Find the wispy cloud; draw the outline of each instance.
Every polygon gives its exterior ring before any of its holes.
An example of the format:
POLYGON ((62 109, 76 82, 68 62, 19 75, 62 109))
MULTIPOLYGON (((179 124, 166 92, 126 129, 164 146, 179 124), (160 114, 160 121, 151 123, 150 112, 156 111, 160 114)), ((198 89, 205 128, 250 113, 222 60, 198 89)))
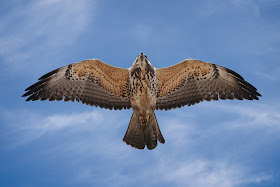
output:
POLYGON ((123 157, 118 158, 118 164, 107 163, 114 172, 110 172, 106 175, 101 175, 93 168, 87 167, 79 171, 74 183, 77 182, 92 184, 98 181, 107 181, 102 184, 114 184, 114 186, 129 186, 134 185, 157 186, 191 186, 202 187, 206 186, 213 187, 228 187, 243 186, 249 184, 258 184, 271 181, 273 178, 272 176, 264 173, 252 173, 248 167, 241 166, 237 163, 221 160, 201 159, 197 158, 185 159, 191 157, 187 156, 184 160, 180 155, 170 155, 167 150, 161 152, 158 154, 154 154, 149 161, 141 161, 141 154, 130 154, 130 157, 122 158, 123 157), (139 167, 130 174, 121 171, 135 167, 135 162, 144 162, 145 167, 139 167), (149 180, 142 180, 147 179, 149 180))
POLYGON ((271 176, 265 174, 253 175, 249 174, 246 170, 248 169, 223 160, 215 161, 215 160, 191 159, 189 160, 176 162, 176 158, 171 159, 162 159, 158 164, 158 171, 160 172, 161 176, 160 180, 165 180, 166 182, 170 182, 174 183, 178 186, 194 186, 201 187, 205 186, 214 187, 230 187, 242 185, 250 183, 254 184, 266 181, 271 180, 271 176))
MULTIPOLYGON (((13 150, 19 146, 25 146, 31 143, 35 143, 42 138, 52 142, 52 137, 62 137, 62 141, 53 142, 51 147, 40 151, 43 157, 54 158, 67 156, 67 160, 76 170, 71 173, 70 183, 79 184, 115 184, 115 186, 124 186, 146 184, 142 179, 150 178, 148 186, 166 186, 170 185, 183 186, 219 186, 224 187, 243 186, 249 184, 256 184, 272 181, 275 177, 264 171, 256 171, 253 166, 244 165, 239 159, 249 159, 241 153, 250 155, 253 147, 257 146, 255 141, 245 142, 239 142, 238 137, 232 140, 235 133, 241 135, 237 132, 245 132, 249 140, 251 136, 257 136, 256 130, 270 138, 275 139, 274 135, 268 132, 275 131, 279 132, 280 117, 278 108, 259 104, 254 104, 247 106, 235 104, 219 103, 212 102, 211 104, 204 103, 198 108, 169 111, 169 115, 158 113, 160 126, 166 140, 165 145, 160 145, 153 151, 133 149, 121 141, 124 134, 130 117, 127 112, 99 110, 95 109, 89 112, 67 114, 63 113, 47 116, 29 111, 17 112, 18 116, 15 121, 14 116, 14 111, 8 112, 3 109, 1 118, 5 120, 4 124, 10 124, 5 132, 1 132, 1 136, 13 150), (207 124, 203 123, 201 118, 206 112, 216 120, 209 119, 207 124), (234 141, 234 149, 228 149, 230 141, 234 141), (96 159, 102 159, 103 163, 96 163, 96 159), (132 168, 139 168, 131 172, 126 172, 132 168), (217 119, 223 115, 229 117, 217 119), (255 132, 250 134, 246 133, 251 131, 255 132), (94 166, 88 165, 90 161, 94 166), (225 140, 227 143, 220 142, 225 140)), ((257 141, 258 146, 262 143, 257 141)))
POLYGON ((2 118, 10 127, 4 132, 2 132, 2 137, 5 137, 12 142, 8 145, 14 148, 31 143, 31 142, 36 140, 45 135, 53 133, 57 133, 62 130, 68 129, 69 134, 69 130, 78 129, 85 129, 89 130, 95 128, 100 125, 105 121, 103 115, 98 111, 87 112, 83 113, 61 114, 56 114, 48 116, 43 116, 42 114, 25 110, 21 111, 17 110, 8 111, 6 110, 2 110, 2 118), (17 119, 14 118, 15 114, 17 114, 17 119))
MULTIPOLYGON (((200 128, 204 128, 204 131, 219 133, 222 131, 230 129, 241 130, 243 131, 247 129, 250 131, 253 127, 256 130, 260 130, 264 133, 268 133, 278 131, 280 130, 280 116, 278 106, 269 106, 261 104, 254 104, 245 106, 236 104, 224 104, 212 102, 212 103, 205 102, 200 104, 198 111, 194 109, 190 111, 186 107, 180 110, 168 111, 169 115, 166 116, 165 112, 160 112, 157 116, 161 128, 164 134, 166 131, 170 146, 174 146, 191 143, 195 140, 201 138, 200 128), (208 117, 207 125, 203 120, 203 116, 208 117), (206 113, 214 118, 212 119, 205 115, 206 113), (222 117, 224 116, 229 116, 230 120, 222 117)), ((130 116, 124 116, 121 112, 115 113, 112 111, 101 112, 100 110, 96 110, 89 112, 65 114, 66 113, 55 114, 48 116, 43 116, 42 114, 25 110, 21 111, 16 110, 10 111, 2 109, 2 118, 10 125, 12 132, 17 133, 22 131, 21 135, 28 134, 23 142, 16 134, 15 136, 21 144, 28 143, 35 140, 48 133, 56 133, 63 129, 69 129, 77 127, 84 130, 88 128, 92 129, 92 128, 104 123, 101 128, 106 129, 113 126, 109 123, 115 124, 115 121, 121 121, 112 127, 117 128, 128 125, 130 116), (17 113, 17 120, 14 119, 14 114, 17 113), (105 117, 110 115, 109 120, 105 117)), ((205 136, 208 136, 206 132, 205 136)))
MULTIPOLYGON (((200 106, 194 106, 199 108, 193 109, 190 111, 186 108, 182 109, 172 113, 176 116, 181 120, 188 120, 190 123, 190 125, 196 125, 203 119, 207 120, 207 118, 211 121, 207 124, 212 123, 218 124, 219 128, 223 125, 230 126, 236 128, 264 128, 266 127, 273 128, 273 131, 280 130, 280 115, 279 113, 280 109, 278 105, 273 106, 259 103, 248 103, 233 104, 232 101, 226 101, 222 103, 224 101, 218 102, 213 101, 210 103, 206 101, 198 105, 200 106), (228 121, 226 117, 230 117, 228 121), (192 122, 196 121, 196 123, 192 122), (185 116, 184 118, 183 113, 185 116)), ((216 127, 212 125, 208 125, 208 127, 216 127)), ((178 124, 175 120, 173 123, 178 124)), ((184 124, 184 121, 179 122, 184 124)), ((167 122, 171 124, 173 122, 167 122)))
POLYGON ((280 115, 279 111, 280 111, 279 107, 277 105, 273 106, 269 106, 264 104, 258 104, 252 103, 249 105, 237 105, 219 104, 215 104, 205 106, 207 107, 218 110, 225 111, 229 113, 233 113, 236 115, 235 119, 228 123, 229 122, 226 123, 231 125, 231 127, 242 128, 266 128, 267 130, 271 129, 272 131, 279 130, 280 130, 280 115))
POLYGON ((75 1, 71 0, 67 1, 57 0, 44 0, 42 1, 30 1, 23 4, 19 2, 14 4, 13 8, 4 16, 0 18, 1 25, 0 30, 0 55, 4 60, 6 67, 13 67, 13 71, 21 70, 31 64, 28 64, 27 60, 37 59, 47 53, 53 53, 62 47, 70 44, 73 42, 85 31, 94 15, 92 15, 94 11, 88 9, 95 6, 88 6, 95 2, 88 0, 75 1))
POLYGON ((269 68, 266 69, 268 70, 262 69, 263 70, 258 70, 254 71, 254 74, 264 80, 268 82, 272 81, 274 82, 278 82, 280 81, 278 77, 278 76, 280 73, 280 66, 274 66, 273 69, 269 68))

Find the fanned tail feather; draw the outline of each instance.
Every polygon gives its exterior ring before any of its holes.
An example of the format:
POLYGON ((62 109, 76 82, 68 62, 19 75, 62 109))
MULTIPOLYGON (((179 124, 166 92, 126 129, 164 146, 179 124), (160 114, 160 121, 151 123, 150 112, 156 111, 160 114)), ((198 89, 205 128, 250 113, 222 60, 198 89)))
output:
POLYGON ((149 123, 147 125, 141 123, 138 115, 134 112, 133 112, 127 131, 123 139, 123 141, 132 146, 133 147, 140 149, 144 149, 146 144, 149 150, 150 150, 154 149, 157 145, 157 141, 161 142, 159 143, 164 143, 165 141, 163 137, 159 128, 155 113, 152 114, 149 119, 149 123))

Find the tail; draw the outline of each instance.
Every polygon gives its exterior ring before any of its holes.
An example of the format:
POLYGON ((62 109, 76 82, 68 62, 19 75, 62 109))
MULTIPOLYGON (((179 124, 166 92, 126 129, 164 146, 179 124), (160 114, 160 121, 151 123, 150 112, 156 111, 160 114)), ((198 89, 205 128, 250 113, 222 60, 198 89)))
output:
POLYGON ((140 149, 144 149, 146 144, 149 150, 150 150, 154 149, 157 145, 157 140, 161 143, 165 143, 165 141, 163 137, 159 128, 155 113, 152 114, 149 118, 149 122, 147 125, 141 123, 138 115, 134 112, 133 112, 127 131, 123 139, 123 141, 132 146, 133 147, 140 149))

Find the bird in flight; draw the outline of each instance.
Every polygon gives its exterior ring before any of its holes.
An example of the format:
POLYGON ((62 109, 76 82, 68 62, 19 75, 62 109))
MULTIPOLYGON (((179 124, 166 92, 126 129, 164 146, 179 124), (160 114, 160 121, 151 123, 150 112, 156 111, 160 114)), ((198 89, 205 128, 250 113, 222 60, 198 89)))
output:
POLYGON ((170 67, 162 68, 154 68, 145 54, 141 52, 137 57, 132 66, 129 69, 113 67, 97 59, 86 60, 76 63, 70 64, 52 71, 40 77, 38 82, 27 88, 23 97, 29 96, 25 101, 48 100, 80 101, 84 104, 103 108, 119 110, 132 108, 133 113, 125 135, 123 141, 135 148, 144 149, 146 145, 149 150, 154 149, 157 145, 157 140, 161 143, 165 142, 156 119, 155 110, 169 110, 175 108, 179 108, 186 105, 190 106, 205 100, 207 101, 220 99, 257 100, 260 95, 255 87, 248 83, 237 73, 231 70, 215 64, 208 63, 198 60, 188 59, 170 67))

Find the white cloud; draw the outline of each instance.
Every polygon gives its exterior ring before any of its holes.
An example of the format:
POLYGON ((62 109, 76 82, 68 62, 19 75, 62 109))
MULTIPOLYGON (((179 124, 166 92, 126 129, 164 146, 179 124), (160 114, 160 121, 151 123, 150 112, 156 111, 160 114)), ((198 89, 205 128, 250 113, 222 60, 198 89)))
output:
MULTIPOLYGON (((182 146, 182 144, 191 144, 204 136, 214 135, 212 133, 221 133, 225 131, 238 130, 250 132, 253 129, 268 135, 272 132, 278 132, 280 129, 280 109, 275 106, 270 106, 262 104, 251 103, 248 105, 212 102, 213 103, 203 102, 193 110, 189 110, 189 108, 179 109, 171 111, 157 113, 157 116, 161 130, 166 140, 168 139, 168 145, 173 146, 182 146), (206 122, 201 122, 204 118, 210 120, 206 122), (228 119, 222 117, 225 116, 231 117, 228 119), (203 127, 203 133, 199 130, 203 127), (213 119, 209 118, 210 115, 213 119)), ((56 133, 63 129, 69 129, 77 127, 81 130, 91 129, 100 126, 100 129, 106 130, 110 127, 116 129, 125 128, 128 124, 130 118, 130 114, 127 116, 121 111, 94 110, 90 112, 65 114, 66 113, 61 113, 48 116, 45 116, 37 112, 29 111, 25 110, 21 111, 15 110, 11 111, 2 109, 2 117, 9 125, 10 129, 10 133, 15 133, 22 132, 21 135, 28 134, 28 140, 22 141, 16 134, 15 137, 19 138, 18 142, 24 142, 28 143, 35 140, 40 137, 49 133, 56 133), (17 119, 13 118, 15 113, 17 114, 17 119), (106 117, 110 115, 110 119, 106 117)))
MULTIPOLYGON (((252 141, 245 143, 234 140, 234 148, 229 150, 226 146, 231 145, 228 141, 225 145, 215 138, 234 134, 238 131, 243 132, 249 132, 255 129, 259 129, 263 135, 268 135, 272 131, 279 131, 280 118, 277 106, 273 107, 256 103, 249 106, 234 104, 209 102, 201 104, 197 107, 177 110, 159 113, 158 117, 160 126, 166 141, 165 145, 160 144, 154 151, 134 149, 122 142, 122 138, 125 132, 131 113, 123 111, 111 111, 95 109, 89 112, 67 114, 63 113, 47 116, 29 111, 17 112, 18 116, 14 119, 14 112, 1 111, 2 117, 9 126, 8 130, 1 133, 8 145, 14 147, 38 142, 42 138, 47 139, 50 145, 42 150, 38 150, 42 156, 51 159, 62 158, 71 164, 75 171, 73 171, 70 183, 79 184, 115 184, 115 186, 143 185, 152 186, 160 186, 168 184, 178 186, 207 186, 226 187, 243 186, 249 184, 257 184, 273 180, 274 176, 269 174, 265 171, 254 170, 254 166, 246 165, 238 160, 249 159, 242 156, 242 152, 249 155, 252 148, 257 145, 261 147, 261 142, 252 141), (206 124, 200 124, 201 117, 204 113, 217 119, 206 124), (222 115, 229 116, 235 120, 229 122, 225 119, 218 120, 222 115), (59 141, 51 142, 53 137, 64 137, 59 141), (103 163, 96 163, 97 159, 101 159, 103 163), (149 179, 149 184, 145 183, 144 179, 149 179), (207 149, 212 149, 209 156, 207 149), (94 166, 87 163, 95 163, 94 166), (133 172, 129 172, 133 168, 133 172)), ((255 131, 247 139, 252 139, 256 136, 255 131)))
POLYGON ((4 15, 0 20, 2 27, 0 27, 0 56, 2 56, 7 66, 13 68, 13 71, 18 71, 31 65, 27 63, 27 60, 31 60, 35 58, 41 57, 45 54, 52 53, 62 48, 59 48, 70 44, 73 42, 85 31, 93 16, 92 5, 95 1, 85 0, 78 1, 70 0, 66 1, 60 0, 45 0, 41 1, 30 1, 24 4, 20 3, 14 3, 14 6, 5 17, 4 15))
MULTIPOLYGON (((238 133, 238 131, 247 132, 255 131, 262 132, 263 136, 269 136, 273 133, 280 131, 280 109, 275 106, 271 106, 253 103, 249 105, 230 104, 214 102, 210 103, 204 102, 191 111, 188 107, 171 111, 156 113, 162 133, 166 140, 166 144, 161 146, 169 146, 179 148, 183 146, 190 146, 199 142, 204 141, 219 134, 230 133, 238 133), (207 122, 203 121, 204 116, 207 122), (224 119, 223 116, 229 116, 224 119)), ((127 126, 129 122, 130 116, 121 111, 94 110, 90 112, 65 114, 65 113, 54 114, 49 116, 45 116, 37 112, 22 110, 24 111, 15 110, 11 111, 2 109, 2 117, 9 126, 8 131, 1 133, 7 137, 13 138, 13 142, 15 146, 27 144, 45 135, 52 133, 58 133, 62 130, 70 132, 74 130, 78 132, 88 131, 98 127, 100 132, 102 131, 114 135, 114 130, 118 130, 122 129, 122 135, 124 135, 127 126), (16 112, 17 118, 13 117, 16 112)), ((101 140, 109 145, 111 141, 105 139, 101 140)), ((112 147, 116 147, 115 143, 112 147)), ((213 138, 211 141, 215 141, 213 138)))
POLYGON ((246 168, 241 167, 237 164, 229 163, 226 161, 221 160, 217 161, 214 160, 192 159, 184 161, 176 161, 176 157, 170 160, 162 159, 158 164, 157 169, 160 173, 160 180, 165 180, 166 182, 170 182, 174 183, 178 186, 191 186, 202 187, 206 186, 211 187, 230 187, 237 186, 248 183, 258 183, 270 180, 271 176, 265 174, 253 175, 249 174, 246 168))
POLYGON ((61 114, 57 114, 49 116, 43 116, 42 114, 25 110, 23 112, 16 110, 10 111, 2 110, 2 118, 6 121, 10 128, 1 135, 5 137, 11 142, 9 146, 13 148, 31 143, 31 142, 35 141, 45 135, 58 132, 64 130, 69 133, 70 132, 66 130, 71 130, 71 126, 73 130, 86 129, 87 131, 91 130, 104 123, 104 116, 98 111, 87 112, 83 113, 61 114), (15 114, 18 116, 15 118, 15 114))
POLYGON ((132 186, 136 185, 155 186, 191 186, 202 187, 206 186, 211 187, 228 187, 243 186, 249 184, 257 184, 271 181, 273 177, 264 173, 254 173, 250 172, 249 168, 243 167, 237 163, 221 160, 201 159, 197 158, 185 159, 191 157, 185 155, 182 160, 182 155, 170 155, 168 150, 161 151, 157 154, 149 155, 151 160, 143 161, 143 154, 133 153, 128 154, 131 157, 122 158, 121 156, 117 158, 117 163, 106 163, 111 166, 104 165, 105 168, 110 167, 110 171, 106 174, 99 175, 105 171, 103 170, 96 172, 95 167, 87 167, 77 172, 78 174, 73 182, 93 184, 99 181, 104 181, 103 184, 114 184, 114 186, 132 186), (143 167, 137 167, 137 169, 130 173, 124 173, 123 170, 135 168, 135 163, 143 163, 143 167))
MULTIPOLYGON (((242 128, 240 129, 250 128, 263 129, 275 131, 276 130, 280 130, 280 110, 279 106, 275 105, 273 106, 255 102, 261 102, 259 101, 252 102, 248 101, 239 101, 240 104, 232 103, 233 102, 239 102, 237 101, 223 101, 217 102, 213 101, 209 102, 205 101, 194 107, 198 107, 189 111, 187 107, 186 107, 173 113, 177 118, 171 120, 175 121, 166 123, 167 128, 173 128, 167 124, 188 124, 189 128, 194 128, 199 125, 197 120, 210 118, 215 117, 214 121, 212 120, 208 122, 207 128, 242 128), (219 120, 226 116, 228 116, 234 119, 226 120, 228 119, 219 120), (178 123, 176 119, 180 119, 178 123), (216 125, 211 125, 211 123, 214 124, 216 125)), ((174 129, 178 127, 175 125, 174 129)))
POLYGON ((214 109, 214 108, 229 113, 235 113, 236 117, 237 118, 229 123, 232 127, 243 128, 265 128, 269 131, 270 130, 274 131, 276 130, 280 130, 280 115, 278 106, 270 106, 262 104, 249 103, 251 104, 249 105, 235 105, 219 104, 207 105, 207 107, 214 109))

